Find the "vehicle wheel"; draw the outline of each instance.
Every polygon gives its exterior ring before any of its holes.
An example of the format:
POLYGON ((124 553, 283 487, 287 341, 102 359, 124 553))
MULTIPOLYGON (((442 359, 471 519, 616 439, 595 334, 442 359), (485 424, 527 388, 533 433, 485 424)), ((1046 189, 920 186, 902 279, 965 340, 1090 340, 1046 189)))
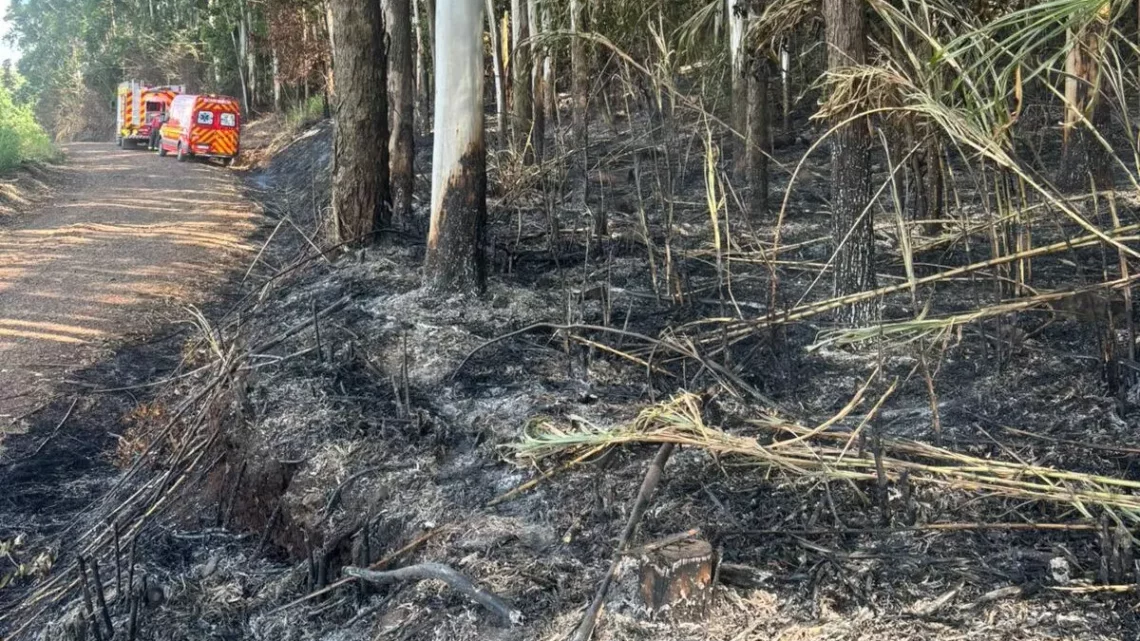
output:
POLYGON ((177 149, 177 160, 180 162, 184 162, 187 160, 187 156, 183 146, 180 142, 177 149))
POLYGON ((123 148, 123 139, 121 136, 117 136, 116 139, 116 146, 119 148, 123 148))
POLYGON ((228 158, 223 159, 223 166, 228 167, 232 167, 233 164, 235 159, 232 157, 228 158))
POLYGON ((158 145, 158 155, 161 157, 165 157, 168 155, 168 151, 162 146, 162 142, 160 138, 158 145))

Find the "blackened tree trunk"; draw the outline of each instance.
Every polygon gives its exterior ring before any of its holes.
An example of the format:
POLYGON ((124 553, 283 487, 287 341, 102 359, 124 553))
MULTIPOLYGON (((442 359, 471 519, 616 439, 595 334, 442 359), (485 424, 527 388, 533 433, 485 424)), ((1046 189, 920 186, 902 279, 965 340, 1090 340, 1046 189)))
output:
MULTIPOLYGON (((570 28, 574 35, 571 42, 572 94, 572 153, 569 171, 570 188, 578 191, 582 203, 587 202, 588 192, 587 164, 588 160, 588 113, 589 69, 587 41, 578 34, 585 31, 585 0, 570 0, 570 28)), ((594 213, 594 230, 597 235, 604 235, 607 230, 607 222, 604 208, 598 207, 594 213)))
POLYGON ((510 65, 512 72, 512 95, 514 139, 513 143, 515 151, 523 154, 525 161, 533 160, 529 144, 532 113, 532 86, 530 80, 531 69, 530 60, 530 45, 523 42, 531 36, 531 22, 527 0, 512 0, 511 5, 512 44, 510 65))
MULTIPOLYGON (((831 135, 832 215, 831 222, 833 249, 836 253, 833 267, 835 296, 846 296, 875 288, 873 221, 871 208, 870 137, 868 120, 861 118, 841 127, 831 135)), ((823 10, 828 50, 828 68, 833 71, 866 62, 865 19, 862 0, 823 0, 823 10)), ((844 307, 843 320, 855 325, 864 324, 874 318, 875 300, 844 307)), ((851 115, 839 113, 833 117, 832 127, 838 125, 851 115)))
POLYGON ((390 117, 391 130, 389 144, 393 226, 403 229, 410 229, 413 223, 412 200, 414 189, 414 104, 413 63, 411 41, 411 0, 385 0, 385 14, 389 40, 388 50, 391 112, 390 117))
POLYGON ((1063 190, 1100 189, 1110 188, 1113 184, 1111 156, 1090 129, 1090 125, 1102 134, 1106 132, 1111 120, 1106 83, 1101 72, 1101 60, 1108 23, 1109 2, 1105 2, 1100 13, 1093 21, 1078 32, 1069 32, 1069 51, 1066 58, 1065 111, 1062 158, 1056 181, 1058 187, 1063 190))
POLYGON ((383 15, 379 0, 329 0, 331 39, 333 44, 334 104, 334 152, 332 186, 332 210, 337 238, 341 242, 364 244, 373 240, 376 230, 390 225, 386 61, 383 15))
MULTIPOLYGON (((748 123, 747 156, 751 214, 756 221, 768 213, 769 187, 769 177, 768 158, 770 150, 768 89, 771 63, 760 48, 752 48, 750 55, 748 109, 748 123)), ((758 19, 762 12, 763 5, 754 1, 750 11, 750 18, 758 19)))
POLYGON ((440 0, 436 23, 435 131, 433 159, 431 224, 428 237, 425 267, 425 287, 436 292, 477 292, 484 290, 486 277, 484 242, 486 227, 486 158, 484 142, 483 103, 483 0, 440 0))

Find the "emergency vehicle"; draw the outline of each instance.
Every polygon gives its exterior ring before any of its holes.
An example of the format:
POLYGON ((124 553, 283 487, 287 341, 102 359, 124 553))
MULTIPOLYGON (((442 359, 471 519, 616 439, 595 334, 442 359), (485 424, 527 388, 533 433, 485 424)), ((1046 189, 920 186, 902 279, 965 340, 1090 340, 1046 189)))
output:
POLYGON ((152 149, 157 140, 156 133, 175 96, 182 93, 184 87, 177 85, 154 87, 135 81, 120 83, 117 95, 116 124, 116 141, 120 148, 146 141, 152 149))
POLYGON ((235 99, 229 96, 181 94, 173 99, 166 121, 161 129, 158 147, 159 155, 164 156, 173 151, 181 162, 194 156, 222 159, 225 164, 231 164, 240 151, 240 130, 241 122, 240 103, 235 99))

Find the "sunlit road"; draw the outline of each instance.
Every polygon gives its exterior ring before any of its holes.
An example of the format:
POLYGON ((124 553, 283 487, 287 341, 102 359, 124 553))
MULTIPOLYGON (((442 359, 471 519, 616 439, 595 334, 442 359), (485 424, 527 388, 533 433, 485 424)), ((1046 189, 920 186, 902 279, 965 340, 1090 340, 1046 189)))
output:
POLYGON ((49 202, 0 231, 0 441, 6 431, 19 430, 19 417, 40 405, 52 384, 102 355, 120 339, 153 330, 155 315, 204 298, 229 269, 252 256, 248 238, 257 227, 257 213, 241 196, 238 178, 218 165, 179 162, 139 150, 120 150, 110 144, 75 144, 68 147, 67 179, 49 202))

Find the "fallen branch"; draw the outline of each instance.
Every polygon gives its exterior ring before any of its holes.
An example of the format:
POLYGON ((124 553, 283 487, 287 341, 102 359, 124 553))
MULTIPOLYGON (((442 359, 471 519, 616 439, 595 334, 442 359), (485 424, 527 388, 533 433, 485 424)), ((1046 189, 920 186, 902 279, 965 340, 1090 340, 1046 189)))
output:
POLYGON ((522 614, 497 596, 474 585, 468 578, 446 565, 437 563, 423 563, 388 571, 374 571, 350 566, 343 568, 343 573, 347 576, 378 584, 386 584, 410 580, 425 580, 432 579, 442 581, 457 591, 480 604, 497 615, 509 624, 519 624, 522 619, 522 614))

